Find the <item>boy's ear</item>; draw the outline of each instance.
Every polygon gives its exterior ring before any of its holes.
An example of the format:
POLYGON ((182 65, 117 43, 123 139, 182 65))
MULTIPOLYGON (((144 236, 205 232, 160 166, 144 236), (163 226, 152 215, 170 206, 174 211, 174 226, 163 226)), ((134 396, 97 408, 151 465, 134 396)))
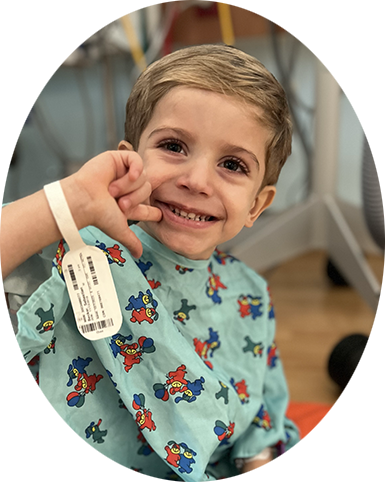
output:
POLYGON ((120 141, 118 146, 118 150, 125 150, 134 151, 134 149, 132 145, 127 141, 125 140, 121 140, 123 141, 120 141))
POLYGON ((245 223, 245 227, 251 228, 254 223, 264 210, 269 207, 272 203, 274 199, 276 192, 276 187, 269 185, 267 185, 260 191, 255 200, 250 210, 247 218, 245 223))

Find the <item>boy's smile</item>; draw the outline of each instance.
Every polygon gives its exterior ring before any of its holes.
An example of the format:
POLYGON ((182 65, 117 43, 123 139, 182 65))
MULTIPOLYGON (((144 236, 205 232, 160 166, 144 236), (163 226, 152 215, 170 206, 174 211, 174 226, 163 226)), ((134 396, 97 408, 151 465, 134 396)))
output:
POLYGON ((265 150, 269 137, 269 131, 258 123, 256 109, 235 98, 199 89, 184 87, 175 87, 160 100, 154 110, 153 116, 141 136, 138 151, 143 160, 145 169, 153 190, 149 202, 160 209, 163 215, 161 222, 143 222, 139 225, 149 234, 175 252, 191 259, 208 259, 217 245, 232 238, 245 226, 250 227, 260 214, 273 200, 275 193, 274 186, 267 186, 260 191, 265 171, 265 150))

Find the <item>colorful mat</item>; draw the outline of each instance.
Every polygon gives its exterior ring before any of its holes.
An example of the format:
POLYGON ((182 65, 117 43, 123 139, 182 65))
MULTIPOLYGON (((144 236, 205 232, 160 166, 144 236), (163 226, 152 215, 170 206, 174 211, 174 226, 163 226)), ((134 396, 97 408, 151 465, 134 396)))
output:
MULTIPOLYGON (((385 461, 385 411, 375 410, 366 410, 358 408, 345 408, 335 405, 328 405, 316 403, 291 402, 287 414, 299 427, 302 439, 318 447, 330 455, 341 460, 354 460, 358 462, 370 462, 385 461)), ((10 387, 0 386, 0 437, 25 454, 28 452, 34 422, 37 399, 37 390, 33 388, 10 387)), ((26 482, 25 464, 6 452, 0 446, 0 481, 26 482)))

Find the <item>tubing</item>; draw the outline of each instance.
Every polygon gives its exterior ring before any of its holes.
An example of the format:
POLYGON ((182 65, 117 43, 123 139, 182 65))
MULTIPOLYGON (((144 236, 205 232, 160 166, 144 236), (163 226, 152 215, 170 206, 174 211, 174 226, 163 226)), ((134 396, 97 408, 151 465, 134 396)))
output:
POLYGON ((362 189, 364 213, 367 225, 374 240, 381 249, 385 250, 385 0, 381 0, 374 44, 374 54, 370 79, 369 98, 366 116, 366 122, 364 142, 362 172, 362 189))

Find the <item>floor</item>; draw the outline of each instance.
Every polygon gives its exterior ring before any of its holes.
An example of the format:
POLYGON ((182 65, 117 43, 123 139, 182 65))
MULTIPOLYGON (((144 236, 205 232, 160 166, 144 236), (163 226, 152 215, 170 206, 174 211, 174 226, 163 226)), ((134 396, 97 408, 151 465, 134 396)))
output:
MULTIPOLYGON (((333 404, 340 394, 340 389, 328 375, 327 366, 330 354, 333 348, 343 337, 355 333, 369 334, 373 323, 375 314, 355 290, 347 286, 337 286, 332 283, 326 272, 327 256, 324 252, 318 251, 305 254, 263 274, 269 283, 273 299, 277 321, 276 341, 283 361, 292 401, 301 402, 313 402, 333 404)), ((378 279, 382 280, 383 260, 381 256, 370 255, 368 261, 378 279)))
MULTIPOLYGON (((326 274, 326 254, 321 251, 308 253, 287 262, 264 274, 270 285, 278 324, 276 339, 285 368, 292 401, 305 401, 358 406, 385 410, 385 394, 376 400, 359 404, 350 402, 341 395, 338 388, 327 374, 327 362, 332 349, 341 338, 352 333, 361 333, 375 337, 375 317, 373 312, 366 304, 355 290, 349 287, 334 286, 326 274)), ((10 372, 0 374, 0 384, 7 385, 30 386, 29 382, 22 372, 10 372)), ((382 286, 385 286, 385 258, 378 256, 369 256, 368 261, 382 286)))

